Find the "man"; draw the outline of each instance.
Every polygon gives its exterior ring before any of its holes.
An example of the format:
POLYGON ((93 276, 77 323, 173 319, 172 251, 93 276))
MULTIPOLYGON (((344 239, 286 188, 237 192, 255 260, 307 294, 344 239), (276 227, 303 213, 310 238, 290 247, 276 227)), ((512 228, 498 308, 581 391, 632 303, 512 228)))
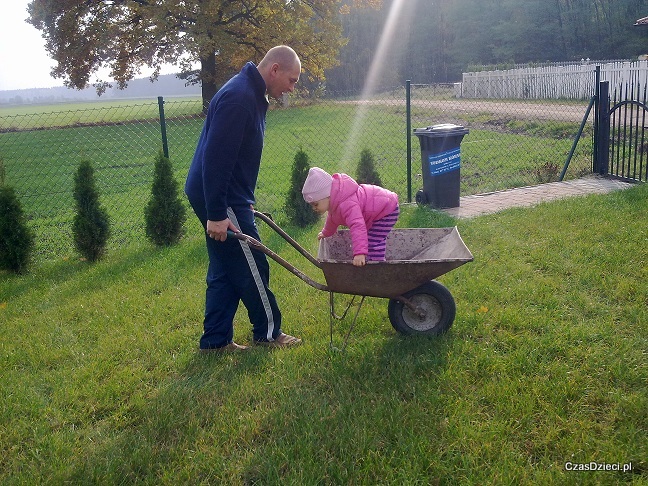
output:
POLYGON ((295 51, 287 46, 276 46, 269 50, 258 66, 249 62, 219 90, 211 101, 186 182, 185 191, 192 207, 205 229, 209 262, 203 335, 200 340, 200 352, 241 351, 249 348, 233 342, 233 319, 240 300, 246 306, 253 329, 253 343, 273 347, 287 347, 300 344, 301 340, 281 332, 281 315, 275 297, 269 288, 269 266, 265 255, 258 251, 252 251, 246 243, 234 238, 227 239, 227 230, 244 233, 259 240, 252 209, 263 146, 268 96, 278 99, 285 93, 293 91, 301 72, 301 63, 295 51))

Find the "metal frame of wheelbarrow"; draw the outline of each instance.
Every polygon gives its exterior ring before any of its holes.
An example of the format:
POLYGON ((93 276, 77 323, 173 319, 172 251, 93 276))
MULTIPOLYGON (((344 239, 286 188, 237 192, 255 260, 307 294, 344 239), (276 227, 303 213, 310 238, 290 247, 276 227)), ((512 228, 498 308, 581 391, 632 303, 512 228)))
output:
POLYGON ((228 231, 228 235, 247 243, 252 248, 262 252, 315 289, 329 292, 331 346, 333 346, 333 319, 343 320, 357 297, 361 297, 351 325, 344 340, 343 349, 346 345, 365 298, 371 296, 389 299, 389 316, 392 326, 401 333, 437 335, 446 331, 452 324, 455 314, 455 303, 451 294, 441 283, 432 280, 474 259, 455 228, 393 229, 388 239, 387 262, 367 262, 366 266, 356 267, 352 264, 351 240, 348 230, 342 230, 332 237, 320 240, 319 259, 314 257, 274 222, 269 215, 254 210, 254 215, 266 223, 309 261, 324 272, 326 285, 318 283, 257 240, 245 234, 228 231), (334 303, 334 292, 354 296, 340 317, 336 314, 334 303), (426 318, 439 319, 438 325, 427 327, 426 318))

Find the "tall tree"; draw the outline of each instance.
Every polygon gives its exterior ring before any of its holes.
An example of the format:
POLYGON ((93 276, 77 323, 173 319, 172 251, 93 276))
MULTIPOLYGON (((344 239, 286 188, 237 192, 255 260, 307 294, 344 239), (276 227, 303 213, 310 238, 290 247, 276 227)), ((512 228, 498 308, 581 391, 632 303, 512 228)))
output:
POLYGON ((342 47, 339 53, 339 65, 326 72, 327 84, 327 90, 331 93, 353 93, 361 91, 380 37, 380 32, 386 17, 387 8, 385 5, 381 10, 373 11, 353 11, 341 17, 344 34, 348 39, 348 43, 342 47))
POLYGON ((448 16, 449 6, 453 0, 417 0, 416 10, 419 14, 412 19, 409 31, 407 51, 401 64, 402 79, 409 79, 420 82, 445 82, 455 80, 455 71, 462 72, 456 66, 456 58, 451 55, 451 47, 456 37, 464 34, 457 31, 453 23, 449 21, 448 16))
MULTIPOLYGON (((322 77, 324 69, 333 65, 339 48, 344 43, 338 13, 341 0, 33 0, 28 6, 29 22, 42 32, 48 52, 57 63, 52 72, 53 76, 63 78, 66 86, 80 89, 86 87, 99 68, 108 67, 119 88, 123 88, 146 66, 154 69, 153 79, 157 78, 161 66, 167 63, 178 64, 187 82, 202 84, 203 101, 208 102, 223 82, 247 60, 259 61, 269 47, 279 44, 290 44, 300 55, 304 69, 313 77, 322 77)), ((380 0, 353 0, 353 6, 377 5, 380 0)), ((111 83, 99 80, 94 85, 101 94, 111 83)))

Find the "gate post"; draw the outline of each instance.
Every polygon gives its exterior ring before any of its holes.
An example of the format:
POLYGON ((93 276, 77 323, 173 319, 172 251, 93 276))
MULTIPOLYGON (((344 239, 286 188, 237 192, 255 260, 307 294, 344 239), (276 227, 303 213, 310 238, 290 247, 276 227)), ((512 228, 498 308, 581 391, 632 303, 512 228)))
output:
POLYGON ((407 175, 407 199, 410 204, 412 201, 412 188, 411 165, 411 140, 412 136, 411 125, 411 80, 406 80, 406 141, 407 175))
POLYGON ((596 66, 595 70, 594 97, 595 105, 594 103, 593 136, 593 142, 592 173, 597 173, 599 165, 598 152, 599 123, 600 101, 600 66, 596 66))
POLYGON ((599 83, 599 92, 596 117, 596 123, 597 127, 595 141, 596 139, 595 154, 593 172, 603 175, 607 175, 609 168, 609 152, 610 130, 610 125, 609 108, 610 104, 609 95, 609 81, 604 81, 599 83))

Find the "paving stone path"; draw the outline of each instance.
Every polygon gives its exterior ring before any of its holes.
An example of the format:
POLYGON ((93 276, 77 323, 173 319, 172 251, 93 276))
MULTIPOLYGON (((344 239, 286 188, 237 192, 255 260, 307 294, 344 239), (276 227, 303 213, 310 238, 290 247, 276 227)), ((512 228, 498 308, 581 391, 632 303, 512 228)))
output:
POLYGON ((572 180, 511 189, 484 194, 461 197, 459 207, 442 210, 452 216, 460 218, 468 218, 485 214, 494 213, 512 207, 532 206, 542 202, 576 196, 582 196, 596 193, 601 194, 633 187, 632 183, 607 178, 596 175, 592 175, 583 178, 572 180))

